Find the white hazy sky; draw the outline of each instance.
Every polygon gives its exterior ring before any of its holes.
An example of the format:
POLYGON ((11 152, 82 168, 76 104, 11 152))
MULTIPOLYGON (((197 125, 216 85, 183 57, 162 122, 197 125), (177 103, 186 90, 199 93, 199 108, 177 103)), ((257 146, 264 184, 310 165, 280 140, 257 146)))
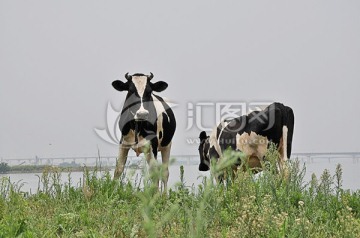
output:
MULTIPOLYGON (((360 51, 360 2, 355 0, 289 1, 140 1, 37 1, 0 0, 0 158, 12 158, 42 156, 96 155, 98 146, 101 153, 107 155, 117 155, 117 146, 105 142, 95 134, 94 128, 106 128, 106 106, 110 101, 116 110, 120 110, 126 93, 116 92, 111 85, 112 80, 123 79, 126 72, 154 73, 154 81, 162 80, 168 82, 169 88, 160 94, 179 104, 174 109, 178 124, 173 144, 173 155, 188 154, 197 154, 197 145, 190 145, 185 141, 189 138, 197 138, 200 131, 196 126, 187 131, 187 104, 203 102, 246 102, 279 101, 292 107, 295 113, 294 152, 320 152, 359 151, 360 51)), ((204 124, 211 125, 215 116, 203 118, 204 124)))

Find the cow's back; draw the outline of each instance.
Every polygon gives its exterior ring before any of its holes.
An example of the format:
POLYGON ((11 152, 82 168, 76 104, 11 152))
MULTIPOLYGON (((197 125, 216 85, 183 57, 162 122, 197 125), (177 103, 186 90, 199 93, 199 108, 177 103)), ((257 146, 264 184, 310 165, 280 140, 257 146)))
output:
POLYGON ((273 103, 262 111, 255 111, 249 114, 230 120, 225 128, 221 128, 221 134, 218 126, 218 141, 222 152, 227 149, 230 148, 238 151, 236 138, 246 133, 249 135, 253 132, 260 136, 265 137, 270 141, 278 145, 282 142, 281 139, 284 132, 284 126, 286 126, 287 138, 286 145, 287 143, 287 157, 290 158, 294 124, 294 116, 293 111, 291 108, 280 103, 273 103))

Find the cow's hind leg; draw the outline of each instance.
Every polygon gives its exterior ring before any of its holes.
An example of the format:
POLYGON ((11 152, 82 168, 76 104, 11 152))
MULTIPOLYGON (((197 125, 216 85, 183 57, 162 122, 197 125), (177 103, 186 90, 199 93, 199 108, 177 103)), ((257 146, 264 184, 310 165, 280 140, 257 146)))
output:
POLYGON ((167 184, 169 176, 169 161, 170 157, 171 143, 170 144, 161 150, 162 160, 162 175, 161 180, 162 178, 162 191, 165 192, 167 191, 167 184))
POLYGON ((288 137, 288 129, 286 125, 285 124, 282 128, 282 136, 280 142, 280 146, 279 151, 280 155, 279 164, 281 174, 285 177, 283 178, 287 178, 289 174, 287 160, 289 159, 288 156, 288 143, 287 145, 288 137))
POLYGON ((115 170, 114 175, 114 179, 119 179, 122 174, 124 170, 125 165, 127 160, 127 156, 129 151, 129 148, 128 148, 122 144, 120 144, 118 160, 117 161, 115 170))

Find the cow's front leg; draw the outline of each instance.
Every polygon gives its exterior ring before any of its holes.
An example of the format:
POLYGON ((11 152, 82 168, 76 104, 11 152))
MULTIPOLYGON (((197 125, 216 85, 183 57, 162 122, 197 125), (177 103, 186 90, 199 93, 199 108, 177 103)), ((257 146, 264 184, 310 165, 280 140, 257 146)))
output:
MULTIPOLYGON (((158 189, 159 185, 159 174, 156 157, 153 153, 152 150, 152 149, 147 149, 146 150, 144 153, 145 157, 149 167, 149 174, 152 181, 158 189)), ((151 148, 151 146, 149 147, 151 148)))
POLYGON ((169 162, 171 146, 171 142, 169 145, 162 150, 161 149, 162 161, 162 178, 161 176, 162 182, 162 192, 166 193, 167 189, 167 185, 169 176, 169 162))
POLYGON ((128 147, 123 145, 124 144, 120 144, 119 150, 119 154, 114 174, 114 179, 119 179, 122 174, 124 170, 125 165, 127 160, 127 156, 129 151, 129 148, 128 147))

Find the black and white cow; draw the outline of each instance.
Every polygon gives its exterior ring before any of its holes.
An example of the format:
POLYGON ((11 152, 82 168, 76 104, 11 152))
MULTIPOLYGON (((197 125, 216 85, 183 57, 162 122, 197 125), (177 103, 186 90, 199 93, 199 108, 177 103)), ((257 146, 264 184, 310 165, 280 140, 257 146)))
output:
POLYGON ((268 142, 270 141, 277 145, 278 150, 280 153, 280 169, 284 162, 290 158, 294 126, 294 114, 291 108, 280 103, 272 103, 262 111, 254 111, 249 114, 230 120, 221 122, 212 132, 208 137, 204 131, 200 133, 200 143, 199 147, 200 159, 199 171, 206 171, 210 169, 210 159, 221 159, 224 151, 228 148, 243 152, 248 160, 248 167, 256 172, 261 170, 262 160, 265 155, 268 148, 268 142))
POLYGON ((113 81, 112 86, 119 91, 128 91, 121 114, 119 124, 122 137, 120 142, 119 155, 114 175, 114 178, 119 178, 123 172, 129 150, 131 148, 135 151, 137 156, 143 152, 151 170, 156 160, 158 151, 161 152, 163 167, 162 180, 165 192, 169 175, 168 166, 172 140, 176 127, 176 123, 174 114, 169 105, 159 96, 152 93, 155 92, 163 92, 168 86, 167 82, 160 81, 152 83, 153 74, 147 75, 138 73, 131 75, 127 73, 125 77, 127 81, 123 82, 119 80, 113 81))

